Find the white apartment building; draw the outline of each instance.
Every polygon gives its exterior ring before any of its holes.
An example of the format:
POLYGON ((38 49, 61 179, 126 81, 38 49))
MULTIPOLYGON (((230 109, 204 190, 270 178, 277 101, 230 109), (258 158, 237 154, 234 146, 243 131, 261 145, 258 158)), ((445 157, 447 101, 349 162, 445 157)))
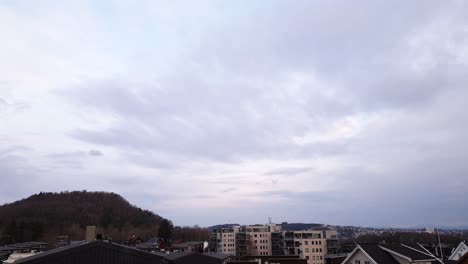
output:
POLYGON ((303 230, 299 231, 283 231, 283 246, 284 254, 289 255, 299 255, 303 258, 307 259, 309 264, 325 264, 325 257, 328 253, 328 240, 337 240, 337 234, 336 230, 303 230))
POLYGON ((211 235, 212 239, 216 238, 216 241, 212 241, 212 245, 213 251, 225 254, 230 254, 238 256, 258 256, 281 255, 299 255, 300 257, 308 260, 308 264, 325 264, 325 256, 330 253, 328 246, 337 244, 337 234, 336 230, 312 230, 290 231, 281 231, 281 225, 272 224, 260 225, 237 226, 215 230, 211 235))

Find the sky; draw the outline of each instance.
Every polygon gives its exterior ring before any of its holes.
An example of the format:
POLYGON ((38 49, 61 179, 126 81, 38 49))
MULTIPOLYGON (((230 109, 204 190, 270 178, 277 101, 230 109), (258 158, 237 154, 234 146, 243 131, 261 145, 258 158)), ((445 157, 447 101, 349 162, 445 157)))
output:
POLYGON ((133 204, 170 219, 177 225, 211 225, 223 223, 250 224, 272 222, 309 222, 344 225, 405 227, 439 225, 457 226, 468 225, 468 103, 468 1, 394 0, 319 1, 314 0, 162 1, 47 1, 0 0, 0 204, 9 203, 42 191, 53 192, 79 190, 117 192, 133 204))

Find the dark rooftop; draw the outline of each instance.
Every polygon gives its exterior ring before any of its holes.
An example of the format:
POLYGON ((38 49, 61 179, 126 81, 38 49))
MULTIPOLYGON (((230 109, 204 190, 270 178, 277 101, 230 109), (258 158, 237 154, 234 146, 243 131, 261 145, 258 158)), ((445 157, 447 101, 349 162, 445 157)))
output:
POLYGON ((216 258, 221 259, 223 260, 228 258, 232 256, 230 255, 220 253, 206 252, 208 253, 203 253, 204 255, 208 255, 208 256, 216 258))
POLYGON ((191 242, 186 242, 174 245, 172 246, 175 247, 181 247, 179 248, 185 247, 197 245, 203 244, 205 242, 201 241, 189 241, 191 242))
POLYGON ((152 243, 148 243, 144 242, 146 243, 140 243, 136 245, 136 248, 141 249, 157 249, 159 246, 156 244, 152 243))
POLYGON ((360 247, 375 261, 379 264, 399 264, 399 262, 395 259, 389 253, 385 251, 376 244, 359 244, 360 247))
POLYGON ((82 263, 91 264, 154 264, 173 263, 161 256, 141 251, 134 248, 108 242, 100 241, 94 241, 92 242, 85 242, 78 244, 71 245, 51 250, 26 258, 16 261, 15 264, 62 264, 66 263, 75 264, 80 264, 82 263))
POLYGON ((25 243, 21 243, 11 244, 0 247, 0 251, 6 251, 25 250, 34 250, 41 249, 45 248, 48 244, 44 242, 23 242, 25 243))
POLYGON ((225 259, 229 257, 228 255, 226 258, 221 258, 217 255, 204 254, 187 252, 177 252, 169 254, 165 257, 173 261, 177 264, 222 264, 225 259))
POLYGON ((426 260, 433 259, 435 258, 426 253, 423 253, 423 249, 419 247, 415 248, 401 244, 392 244, 390 245, 385 245, 381 246, 383 247, 397 253, 407 257, 413 260, 426 260))
POLYGON ((193 254, 190 252, 173 252, 175 253, 166 254, 165 256, 166 258, 171 260, 175 260, 188 255, 193 254))
POLYGON ((8 259, 8 258, 10 254, 10 252, 6 252, 6 251, 4 252, 0 252, 0 262, 5 260, 8 259))

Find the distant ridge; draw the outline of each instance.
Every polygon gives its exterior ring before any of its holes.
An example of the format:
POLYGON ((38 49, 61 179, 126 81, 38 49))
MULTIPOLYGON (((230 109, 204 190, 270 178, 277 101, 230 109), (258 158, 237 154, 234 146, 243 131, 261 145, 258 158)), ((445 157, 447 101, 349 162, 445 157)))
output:
MULTIPOLYGON (((304 230, 309 229, 320 229, 325 228, 325 225, 316 223, 290 223, 284 222, 280 224, 282 228, 283 231, 304 230)), ((222 228, 230 228, 234 226, 238 226, 241 224, 221 224, 217 225, 211 226, 207 228, 209 232, 211 232, 215 229, 222 228)))
POLYGON ((230 228, 234 226, 238 226, 241 224, 218 224, 220 225, 216 225, 208 227, 207 228, 209 232, 213 232, 214 229, 225 228, 230 228))
POLYGON ((314 229, 320 229, 326 227, 322 224, 314 223, 290 223, 284 222, 281 224, 282 230, 287 231, 301 230, 314 229))

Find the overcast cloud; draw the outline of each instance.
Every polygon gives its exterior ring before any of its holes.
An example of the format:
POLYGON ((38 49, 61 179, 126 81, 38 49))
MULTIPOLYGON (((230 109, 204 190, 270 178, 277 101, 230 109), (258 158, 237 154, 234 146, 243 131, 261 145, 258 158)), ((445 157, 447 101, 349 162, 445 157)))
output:
POLYGON ((466 111, 468 92, 468 2, 460 1, 258 1, 48 1, 0 1, 0 178, 0 203, 8 203, 41 191, 100 190, 117 192, 134 204, 169 218, 179 225, 210 225, 229 222, 246 223, 264 223, 272 216, 273 221, 306 222, 371 226, 468 225, 468 205, 466 198, 468 183, 468 118, 466 111))

